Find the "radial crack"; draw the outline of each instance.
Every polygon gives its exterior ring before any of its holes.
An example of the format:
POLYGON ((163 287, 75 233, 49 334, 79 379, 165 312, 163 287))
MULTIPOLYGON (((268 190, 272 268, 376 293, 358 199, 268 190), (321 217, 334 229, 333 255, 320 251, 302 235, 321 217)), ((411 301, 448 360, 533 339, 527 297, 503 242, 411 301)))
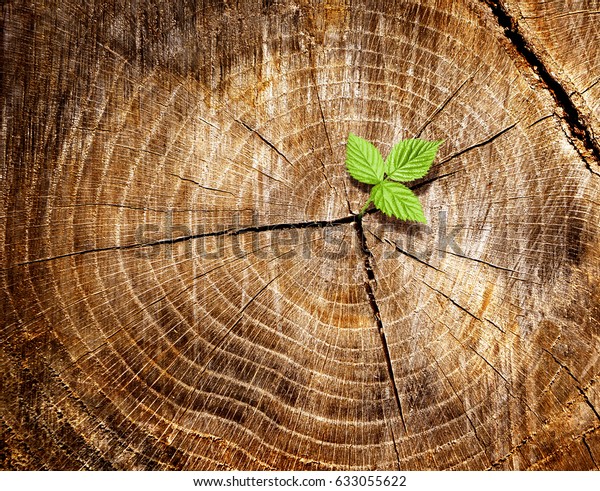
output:
POLYGON ((376 281, 371 262, 372 253, 367 245, 361 218, 357 218, 354 223, 362 253, 364 256, 364 266, 367 277, 367 281, 364 282, 365 289, 377 326, 381 340, 390 381, 401 420, 405 433, 408 434, 408 432, 396 383, 391 355, 379 309, 372 286, 376 281))
POLYGON ((172 238, 167 238, 149 242, 90 249, 72 252, 50 257, 31 260, 17 263, 7 268, 0 269, 0 271, 5 271, 15 266, 23 266, 92 253, 105 252, 113 250, 127 250, 141 248, 158 246, 168 244, 174 244, 196 239, 202 238, 224 236, 235 236, 247 233, 292 229, 319 228, 334 227, 340 225, 354 222, 356 218, 354 214, 339 219, 291 223, 284 223, 238 228, 230 228, 217 231, 183 236, 172 238))
POLYGON ((588 453, 596 469, 596 470, 600 470, 600 468, 594 457, 593 453, 587 441, 585 436, 582 437, 582 442, 587 450, 588 453))
POLYGON ((194 180, 193 179, 184 177, 177 174, 171 173, 170 174, 170 175, 179 179, 183 181, 186 181, 194 184, 205 190, 212 191, 229 194, 230 195, 235 197, 235 196, 232 192, 223 190, 216 188, 205 186, 194 180))
POLYGON ((429 179, 424 180, 415 185, 407 186, 412 190, 414 190, 441 179, 447 177, 451 176, 455 174, 460 171, 454 171, 444 174, 435 176, 429 179))
POLYGON ((466 345, 470 350, 482 360, 505 382, 508 394, 515 399, 523 403, 528 410, 537 418, 540 423, 544 423, 543 419, 539 416, 523 398, 516 395, 511 391, 512 384, 503 373, 495 367, 489 360, 470 345, 466 345))
POLYGON ((394 242, 388 239, 383 239, 375 234, 373 232, 369 231, 370 234, 377 239, 382 243, 386 243, 392 246, 398 252, 428 267, 433 269, 438 272, 445 274, 445 272, 439 269, 427 262, 421 259, 417 256, 406 251, 401 248, 394 242))
POLYGON ((314 62, 311 55, 311 64, 313 65, 313 69, 311 72, 311 76, 318 104, 320 114, 323 128, 330 151, 332 156, 334 154, 333 148, 327 127, 324 113, 321 98, 319 93, 317 81, 316 80, 314 62))
MULTIPOLYGON (((237 320, 223 333, 219 340, 214 343, 211 350, 205 358, 200 364, 202 368, 198 373, 196 377, 197 380, 208 368, 211 361, 215 358, 217 349, 222 349, 221 346, 226 339, 244 317, 245 310, 276 280, 284 274, 282 272, 270 280, 253 295, 240 310, 237 320)), ((184 418, 198 397, 196 396, 187 402, 180 415, 178 415, 173 426, 179 426, 179 422, 184 418)))
MULTIPOLYGON (((458 151, 439 162, 438 166, 441 166, 454 159, 474 149, 482 147, 492 142, 514 128, 519 123, 516 122, 481 141, 471 145, 463 149, 458 151)), ((444 174, 435 176, 417 183, 408 187, 412 190, 414 190, 424 186, 440 179, 451 176, 460 171, 461 170, 455 170, 444 174)))
POLYGON ((463 81, 441 104, 427 119, 425 122, 415 134, 415 138, 419 138, 423 132, 433 121, 445 108, 460 92, 464 86, 474 78, 475 73, 463 81))
POLYGON ((475 319, 480 322, 484 322, 482 320, 467 309, 454 300, 448 295, 441 291, 433 287, 424 281, 423 282, 426 286, 432 290, 445 298, 449 301, 454 305, 467 314, 471 317, 475 319))
POLYGON ((508 272, 516 274, 520 274, 523 272, 509 268, 501 266, 488 262, 484 260, 464 255, 454 253, 450 251, 444 251, 454 256, 464 259, 482 264, 497 270, 508 272))
MULTIPOLYGON (((594 158, 600 165, 600 145, 594 138, 592 132, 583 121, 584 116, 571 98, 563 85, 551 75, 550 71, 536 53, 534 48, 522 33, 517 21, 511 15, 500 0, 483 0, 490 8, 498 23, 503 29, 505 35, 525 61, 537 73, 544 84, 553 97, 557 106, 563 110, 564 115, 563 119, 568 126, 574 138, 578 139, 594 158)), ((589 162, 582 156, 587 168, 594 174, 599 175, 592 170, 589 162)))
POLYGON ((600 83, 600 76, 599 78, 594 81, 594 82, 581 92, 581 94, 584 94, 594 87, 600 83))
POLYGON ((486 470, 491 470, 498 467, 505 462, 517 451, 525 445, 532 441, 536 435, 536 433, 533 433, 524 438, 516 445, 512 448, 503 456, 493 462, 486 470))
POLYGON ((482 147, 494 141, 515 127, 519 123, 516 122, 488 137, 484 140, 469 146, 447 157, 439 163, 440 166, 470 151, 474 149, 482 147))
POLYGON ((240 124, 253 133, 257 136, 274 151, 287 162, 290 166, 294 167, 294 165, 279 149, 259 132, 255 129, 250 126, 242 120, 234 119, 238 124, 240 124))
POLYGON ((542 350, 549 354, 555 362, 557 364, 561 367, 576 384, 575 387, 582 397, 584 401, 592 411, 597 419, 600 420, 600 414, 592 403, 589 399, 580 382, 576 376, 572 372, 569 367, 560 360, 548 349, 542 347, 542 350))
MULTIPOLYGON (((523 403, 532 414, 541 422, 543 422, 542 418, 539 416, 523 398, 516 395, 511 391, 512 384, 505 375, 501 372, 484 356, 480 353, 472 346, 464 343, 448 329, 447 332, 453 338, 462 346, 470 350, 481 359, 505 382, 508 394, 515 399, 523 403)), ((476 316, 459 304, 446 294, 423 281, 425 285, 445 298, 454 305, 476 320, 482 323, 485 321, 476 316)))

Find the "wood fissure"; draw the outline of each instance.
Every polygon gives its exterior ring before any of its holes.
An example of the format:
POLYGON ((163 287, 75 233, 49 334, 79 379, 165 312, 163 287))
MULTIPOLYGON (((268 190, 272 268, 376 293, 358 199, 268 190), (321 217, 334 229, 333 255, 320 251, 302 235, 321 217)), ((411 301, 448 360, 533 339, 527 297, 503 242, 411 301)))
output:
MULTIPOLYGON (((295 223, 284 223, 236 228, 232 228, 211 232, 168 238, 142 243, 138 243, 119 246, 114 246, 77 251, 56 256, 25 261, 17 263, 13 266, 23 266, 51 261, 59 259, 93 253, 105 252, 115 250, 127 250, 176 244, 196 239, 224 236, 236 236, 249 233, 256 233, 272 231, 296 229, 317 228, 324 228, 333 227, 354 222, 356 218, 355 214, 337 219, 329 220, 312 221, 295 223)), ((377 210, 370 210, 371 213, 377 210)))
MULTIPOLYGON (((563 118, 570 130, 571 138, 579 140, 594 158, 596 164, 600 166, 600 144, 595 140, 589 127, 584 123, 585 119, 567 91, 563 86, 552 74, 536 53, 534 49, 521 31, 517 20, 513 18, 500 0, 483 0, 490 8, 502 28, 505 35, 515 47, 517 51, 534 71, 538 74, 545 86, 552 95, 557 105, 562 111, 563 118)), ((593 169, 585 156, 580 154, 588 170, 593 174, 600 177, 599 172, 593 169)))
POLYGON ((598 464, 595 459, 594 455, 585 436, 582 437, 582 442, 584 445, 596 469, 596 470, 600 470, 600 468, 598 464))
POLYGON ((354 223, 361 251, 364 257, 364 268, 367 279, 364 283, 365 290, 371 307, 381 341, 391 387, 405 434, 408 434, 408 431, 396 382, 396 378, 394 372, 393 363, 379 307, 373 289, 373 284, 376 284, 376 278, 371 264, 372 254, 367 244, 367 240, 364 231, 361 217, 357 217, 354 223))
POLYGON ((237 123, 241 125, 252 133, 254 134, 270 148, 286 162, 293 167, 294 165, 286 155, 285 155, 270 141, 258 131, 242 120, 234 119, 237 123))
POLYGON ((552 351, 548 349, 543 350, 550 355, 557 365, 561 367, 575 383, 576 388, 579 393, 586 404, 590 409, 593 413, 598 421, 600 421, 600 414, 596 408, 590 400, 581 383, 568 366, 561 362, 552 351))

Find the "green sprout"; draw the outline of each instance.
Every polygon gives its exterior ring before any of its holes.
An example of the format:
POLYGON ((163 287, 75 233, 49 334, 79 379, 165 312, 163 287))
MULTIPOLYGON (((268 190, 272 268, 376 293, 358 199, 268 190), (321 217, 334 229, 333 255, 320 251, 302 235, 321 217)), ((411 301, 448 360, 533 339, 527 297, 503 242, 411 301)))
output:
POLYGON ((439 147, 444 141, 430 141, 419 139, 407 139, 401 141, 394 146, 385 161, 377 148, 370 142, 350 133, 346 148, 346 166, 349 173, 352 177, 360 182, 373 185, 369 199, 359 212, 360 219, 364 214, 372 202, 378 210, 389 216, 393 216, 399 219, 427 223, 418 197, 407 187, 400 182, 409 182, 420 178, 426 175, 434 160, 439 147))

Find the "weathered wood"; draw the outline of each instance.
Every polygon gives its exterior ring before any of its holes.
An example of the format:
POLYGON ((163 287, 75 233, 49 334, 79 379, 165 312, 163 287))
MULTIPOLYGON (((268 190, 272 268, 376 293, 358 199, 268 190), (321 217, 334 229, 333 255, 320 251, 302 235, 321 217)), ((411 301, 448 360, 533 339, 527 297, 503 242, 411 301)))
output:
POLYGON ((598 133, 598 34, 595 24, 578 24, 578 7, 558 8, 560 2, 406 1, 244 2, 95 2, 4 3, 3 7, 1 293, 0 467, 14 469, 597 469, 600 462, 600 346, 600 173, 593 143, 598 133), (360 225, 354 220, 369 191, 349 178, 344 167, 344 143, 350 130, 373 141, 385 153, 398 138, 416 136, 447 140, 430 175, 412 186, 422 200, 429 225, 416 227, 370 213, 360 225), (517 25, 523 45, 502 30, 517 8, 526 15, 517 25), (571 41, 590 48, 576 59, 567 57, 571 41), (572 95, 569 82, 582 97, 565 100, 553 83, 572 95), (572 26, 570 38, 552 29, 555 23, 572 26))
POLYGON ((595 154, 596 164, 600 153, 600 42, 600 1, 596 0, 545 1, 537 0, 506 0, 500 3, 510 19, 514 31, 522 33, 528 47, 541 62, 552 78, 563 88, 567 106, 572 105, 581 124, 578 132, 588 139, 587 148, 595 154))

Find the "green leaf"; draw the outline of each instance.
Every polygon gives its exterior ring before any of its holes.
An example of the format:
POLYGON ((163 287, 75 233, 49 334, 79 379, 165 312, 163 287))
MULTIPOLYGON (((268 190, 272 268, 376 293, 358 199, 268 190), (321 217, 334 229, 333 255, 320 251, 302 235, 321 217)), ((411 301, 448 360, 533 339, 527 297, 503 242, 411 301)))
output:
POLYGON ((369 184, 376 184, 382 181, 384 176, 384 162, 380 153, 374 145, 367 141, 351 133, 350 132, 346 148, 346 166, 348 171, 353 178, 361 182, 369 184))
POLYGON ((405 186, 399 183, 391 181, 383 181, 373 187, 371 193, 371 198, 376 207, 388 216, 393 216, 399 219, 427 223, 419 200, 413 192, 405 186))
POLYGON ((390 179, 406 182, 423 177, 429 170, 434 160, 439 147, 444 141, 428 141, 420 139, 408 139, 402 141, 395 145, 385 161, 385 172, 390 179))

